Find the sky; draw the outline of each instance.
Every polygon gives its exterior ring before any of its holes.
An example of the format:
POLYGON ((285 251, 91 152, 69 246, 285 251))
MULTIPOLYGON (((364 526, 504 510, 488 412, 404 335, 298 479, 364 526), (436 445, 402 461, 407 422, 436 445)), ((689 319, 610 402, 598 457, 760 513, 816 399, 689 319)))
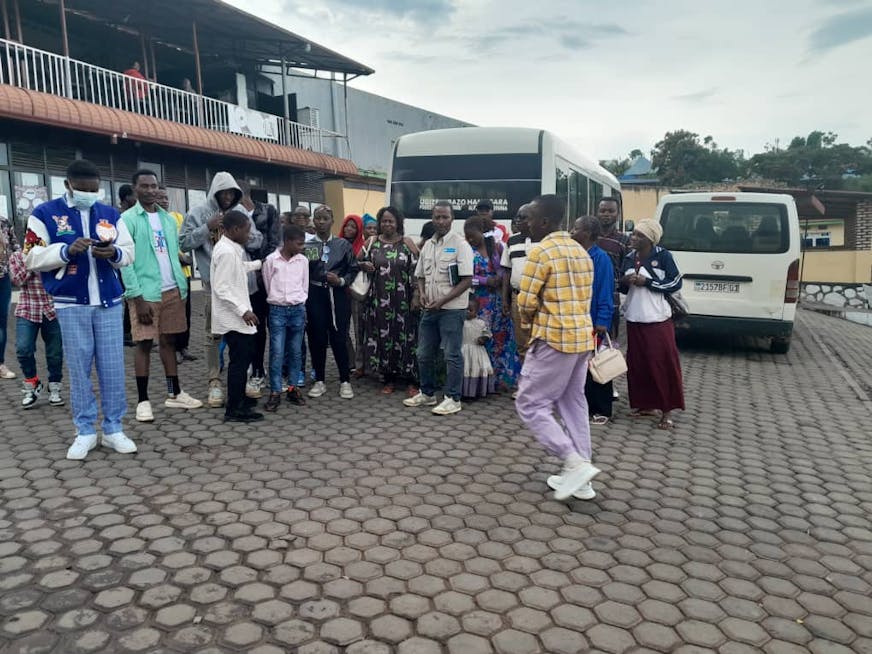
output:
POLYGON ((555 132, 595 159, 622 158, 635 148, 647 153, 668 130, 684 129, 713 137, 718 146, 744 150, 749 155, 817 129, 838 133, 840 141, 861 145, 872 137, 872 89, 868 67, 872 57, 872 0, 679 0, 610 2, 585 0, 232 0, 228 2, 375 69, 374 75, 354 80, 351 86, 479 125, 538 127, 555 132))

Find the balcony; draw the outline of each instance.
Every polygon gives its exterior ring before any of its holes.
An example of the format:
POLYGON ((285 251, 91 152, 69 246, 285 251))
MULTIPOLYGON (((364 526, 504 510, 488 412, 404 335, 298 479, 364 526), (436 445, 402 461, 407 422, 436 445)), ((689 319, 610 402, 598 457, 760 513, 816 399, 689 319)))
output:
POLYGON ((283 118, 134 77, 0 38, 0 84, 131 113, 144 117, 242 137, 268 143, 331 156, 342 147, 345 137, 337 133, 291 121, 283 118))

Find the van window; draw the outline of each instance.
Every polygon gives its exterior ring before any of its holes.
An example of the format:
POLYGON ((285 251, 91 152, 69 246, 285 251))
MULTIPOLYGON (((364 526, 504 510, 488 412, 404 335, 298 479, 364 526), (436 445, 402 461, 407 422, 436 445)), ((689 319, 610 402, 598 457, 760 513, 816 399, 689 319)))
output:
POLYGON ((723 253, 769 254, 786 252, 789 247, 789 234, 787 208, 782 204, 701 202, 697 203, 671 203, 664 206, 660 221, 663 228, 662 247, 672 251, 687 251, 723 253))

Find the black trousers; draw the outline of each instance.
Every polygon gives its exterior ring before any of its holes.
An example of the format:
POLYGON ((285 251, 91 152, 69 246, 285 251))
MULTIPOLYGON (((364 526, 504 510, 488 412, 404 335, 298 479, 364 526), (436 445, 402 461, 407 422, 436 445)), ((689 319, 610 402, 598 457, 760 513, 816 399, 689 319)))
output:
POLYGON ((612 417, 613 393, 613 383, 601 384, 596 383, 588 371, 585 387, 585 394, 588 404, 588 409, 590 416, 599 415, 608 417, 612 417))
POLYGON ((328 345, 332 351, 337 364, 340 382, 346 382, 350 380, 349 358, 347 344, 351 314, 350 298, 345 288, 331 289, 310 285, 307 303, 307 327, 308 345, 312 363, 316 376, 316 381, 325 381, 326 356, 328 345), (336 327, 334 330, 331 308, 330 293, 333 293, 336 327))
POLYGON ((187 295, 185 312, 186 316, 186 330, 176 335, 175 342, 177 351, 185 350, 189 347, 190 339, 191 309, 191 281, 189 277, 187 280, 187 295))
POLYGON ((225 414, 229 415, 242 412, 249 367, 255 350, 256 338, 255 334, 248 334, 232 331, 223 335, 229 351, 229 362, 227 368, 227 390, 225 414))
POLYGON ((267 339, 267 327, 269 312, 269 307, 267 301, 267 294, 264 288, 261 287, 259 282, 258 289, 255 293, 250 295, 250 299, 253 312, 258 319, 257 332, 255 342, 255 348, 252 361, 252 375, 255 377, 265 377, 264 361, 267 339))

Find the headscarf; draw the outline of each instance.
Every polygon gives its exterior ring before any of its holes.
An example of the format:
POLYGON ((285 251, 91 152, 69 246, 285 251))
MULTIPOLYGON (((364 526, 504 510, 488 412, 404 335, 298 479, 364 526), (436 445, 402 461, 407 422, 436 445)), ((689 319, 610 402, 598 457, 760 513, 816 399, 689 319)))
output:
POLYGON ((370 224, 377 224, 377 219, 368 213, 365 213, 362 218, 364 227, 370 224))
POLYGON ((663 229, 659 222, 651 219, 644 219, 635 224, 634 230, 640 233, 651 241, 654 245, 658 244, 662 237, 663 229))
POLYGON ((357 256, 362 248, 365 242, 363 230, 363 220, 359 215, 353 214, 346 215, 346 217, 341 226, 339 234, 341 238, 345 238, 345 227, 349 222, 353 222, 357 228, 357 232, 354 240, 351 242, 353 250, 355 256, 357 256))

